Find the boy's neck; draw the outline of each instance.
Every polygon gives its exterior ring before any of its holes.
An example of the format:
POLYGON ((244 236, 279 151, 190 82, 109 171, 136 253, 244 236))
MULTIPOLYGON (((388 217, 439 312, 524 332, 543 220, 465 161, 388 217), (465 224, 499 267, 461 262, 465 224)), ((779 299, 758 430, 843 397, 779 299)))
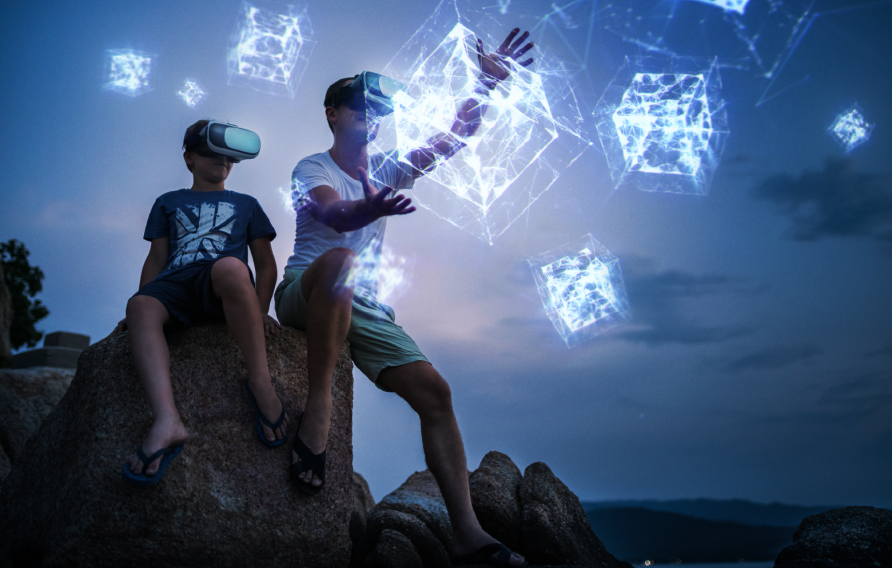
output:
POLYGON ((359 177, 358 168, 368 169, 368 143, 364 141, 351 144, 342 141, 336 138, 335 142, 329 151, 331 158, 339 168, 351 178, 358 181, 359 177))
POLYGON ((224 182, 215 183, 200 178, 196 176, 193 176, 193 183, 190 189, 193 191, 204 192, 225 191, 224 182))

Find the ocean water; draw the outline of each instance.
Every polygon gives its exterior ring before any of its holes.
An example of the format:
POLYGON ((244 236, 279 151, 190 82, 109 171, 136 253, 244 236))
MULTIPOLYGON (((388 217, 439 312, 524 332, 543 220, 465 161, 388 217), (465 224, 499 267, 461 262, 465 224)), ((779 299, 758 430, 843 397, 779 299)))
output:
POLYGON ((647 568, 679 566, 685 566, 693 568, 773 568, 775 561, 767 561, 763 562, 744 562, 722 563, 685 563, 679 564, 675 563, 663 564, 653 564, 649 566, 642 564, 632 564, 637 568, 647 568))

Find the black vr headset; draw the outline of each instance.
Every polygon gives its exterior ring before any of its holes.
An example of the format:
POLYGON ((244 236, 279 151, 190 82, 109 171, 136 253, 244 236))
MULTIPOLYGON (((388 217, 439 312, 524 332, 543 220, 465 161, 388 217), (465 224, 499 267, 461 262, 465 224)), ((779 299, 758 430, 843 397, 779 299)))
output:
POLYGON ((252 131, 240 128, 235 125, 211 120, 199 133, 190 136, 185 145, 185 150, 194 152, 201 156, 211 158, 221 155, 229 157, 233 163, 237 163, 242 160, 255 158, 259 153, 261 144, 259 136, 252 131))
POLYGON ((325 105, 336 107, 343 103, 354 111, 370 110, 379 117, 384 117, 394 112, 394 104, 393 97, 396 93, 406 89, 405 85, 391 78, 372 72, 364 71, 354 77, 352 84, 341 88, 335 92, 330 105, 325 105))

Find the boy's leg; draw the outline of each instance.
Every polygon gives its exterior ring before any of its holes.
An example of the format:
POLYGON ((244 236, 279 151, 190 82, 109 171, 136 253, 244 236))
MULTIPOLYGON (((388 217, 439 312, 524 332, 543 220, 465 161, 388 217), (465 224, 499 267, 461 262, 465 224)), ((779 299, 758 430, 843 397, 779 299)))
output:
MULTIPOLYGON (((329 431, 332 402, 331 397, 332 380, 338 357, 350 327, 353 291, 344 285, 343 278, 344 271, 354 259, 356 253, 344 248, 336 248, 328 251, 315 260, 304 272, 299 282, 294 284, 299 285, 308 307, 306 328, 307 336, 309 393, 298 436, 313 453, 318 454, 326 448, 329 431)), ((301 481, 317 487, 323 483, 310 470, 297 476, 301 481)), ((299 461, 297 454, 292 451, 292 464, 299 461)))
MULTIPOLYGON (((394 392, 407 401, 420 417, 422 441, 427 464, 438 483, 449 515, 453 531, 453 555, 471 554, 486 545, 498 541, 482 529, 473 510, 469 489, 468 473, 462 439, 453 410, 450 386, 429 362, 417 361, 398 366, 385 368, 379 375, 378 383, 394 392)), ((510 559, 510 564, 519 566, 523 564, 524 558, 515 552, 510 559)))
MULTIPOLYGON (((251 283, 248 268, 241 260, 233 257, 225 257, 215 262, 211 270, 211 282, 214 293, 221 300, 227 324, 234 337, 247 364, 250 385, 260 410, 270 421, 274 421, 280 416, 283 406, 271 383, 266 352, 265 338, 261 311, 256 292, 251 283)), ((282 424, 274 431, 262 424, 264 435, 271 443, 286 436, 289 419, 286 413, 282 424)))
MULTIPOLYGON (((165 306, 154 297, 142 295, 132 297, 128 302, 126 314, 131 350, 137 371, 147 395, 154 420, 152 427, 142 443, 143 452, 148 456, 161 449, 176 445, 186 440, 188 434, 182 423, 174 402, 169 373, 169 351, 163 328, 170 318, 170 314, 165 306)), ((159 466, 161 457, 146 466, 143 473, 143 464, 134 452, 127 460, 131 471, 136 474, 155 475, 159 466)))

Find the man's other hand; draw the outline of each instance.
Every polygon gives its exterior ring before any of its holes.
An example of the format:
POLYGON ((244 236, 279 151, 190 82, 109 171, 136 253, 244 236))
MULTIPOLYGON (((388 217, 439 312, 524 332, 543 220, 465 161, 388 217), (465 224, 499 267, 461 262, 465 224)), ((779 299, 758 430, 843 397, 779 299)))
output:
POLYGON ((533 42, 522 45, 529 36, 529 32, 524 32, 515 40, 516 35, 520 32, 520 28, 515 28, 509 34, 495 53, 486 54, 482 40, 477 39, 477 52, 479 65, 485 81, 499 82, 510 76, 510 71, 506 63, 506 59, 514 59, 521 67, 527 67, 535 60, 531 57, 523 61, 517 61, 535 46, 533 42))
POLYGON ((368 213, 374 219, 376 219, 387 216, 408 214, 416 210, 415 206, 410 207, 411 200, 399 194, 387 200, 387 196, 393 192, 393 188, 385 186, 383 189, 379 190, 372 185, 370 181, 366 170, 362 168, 358 168, 360 179, 365 197, 365 202, 368 213))

